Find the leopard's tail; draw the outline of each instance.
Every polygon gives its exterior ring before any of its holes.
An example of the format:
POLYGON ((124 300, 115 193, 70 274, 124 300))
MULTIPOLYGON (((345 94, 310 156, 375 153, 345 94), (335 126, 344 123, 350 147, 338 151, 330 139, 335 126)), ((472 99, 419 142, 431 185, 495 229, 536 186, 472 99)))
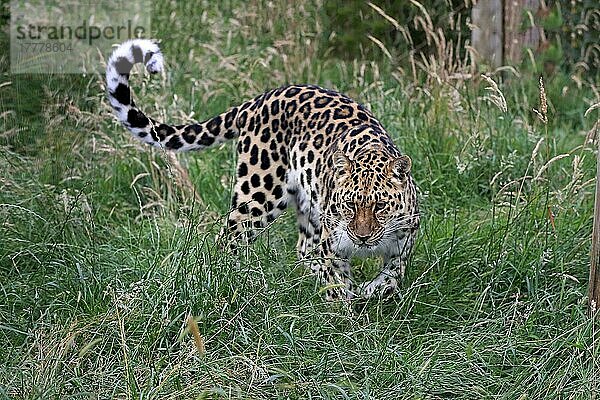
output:
POLYGON ((238 113, 238 108, 234 108, 220 115, 200 123, 195 123, 175 126, 159 122, 149 117, 137 107, 132 98, 129 83, 129 75, 134 63, 144 63, 148 72, 154 74, 163 70, 163 56, 157 44, 149 40, 143 39, 134 39, 123 43, 116 48, 108 60, 106 72, 107 95, 110 103, 117 117, 122 124, 131 131, 134 136, 144 142, 157 147, 181 151, 200 150, 235 137, 239 135, 236 118, 238 113))

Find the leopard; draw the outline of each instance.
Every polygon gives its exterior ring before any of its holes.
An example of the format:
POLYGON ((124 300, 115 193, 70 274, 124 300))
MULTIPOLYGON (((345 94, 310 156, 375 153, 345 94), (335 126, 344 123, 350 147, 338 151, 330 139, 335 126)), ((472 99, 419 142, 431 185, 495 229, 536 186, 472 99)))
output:
POLYGON ((140 141, 161 149, 181 152, 206 149, 237 138, 237 152, 236 179, 225 229, 231 242, 251 242, 290 206, 296 209, 298 232, 297 257, 317 278, 328 301, 372 297, 387 298, 399 293, 399 284, 404 277, 407 261, 415 243, 420 222, 417 186, 412 176, 412 162, 409 156, 401 152, 383 126, 365 106, 336 91, 309 84, 289 84, 265 92, 204 121, 177 125, 160 122, 145 114, 134 102, 129 81, 134 64, 141 63, 151 75, 164 70, 164 57, 156 41, 147 39, 133 39, 120 44, 111 54, 106 64, 106 89, 108 100, 118 120, 140 141), (383 260, 376 278, 358 285, 354 283, 350 262, 355 258, 378 257, 383 260))

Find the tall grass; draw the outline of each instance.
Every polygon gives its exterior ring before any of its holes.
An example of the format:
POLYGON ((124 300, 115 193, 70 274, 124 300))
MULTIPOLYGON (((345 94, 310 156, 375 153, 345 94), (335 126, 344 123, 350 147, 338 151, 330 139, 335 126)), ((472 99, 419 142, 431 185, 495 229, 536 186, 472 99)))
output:
MULTIPOLYGON (((289 82, 309 82, 344 91, 372 109, 404 152, 411 156, 422 203, 423 226, 399 297, 385 303, 373 300, 352 309, 324 302, 313 277, 294 261, 295 225, 292 211, 276 221, 236 260, 220 251, 214 240, 227 212, 235 162, 235 143, 199 154, 172 155, 140 145, 113 120, 104 98, 102 77, 21 77, 4 74, 0 92, 0 334, 0 398, 249 398, 441 399, 445 398, 586 399, 596 392, 599 365, 597 327, 584 315, 595 155, 585 136, 593 124, 582 116, 598 92, 584 78, 579 86, 564 74, 545 80, 547 124, 540 123, 532 109, 540 110, 538 78, 523 75, 506 83, 500 72, 488 71, 482 78, 468 60, 458 65, 441 46, 438 58, 414 58, 403 71, 390 59, 344 61, 319 57, 326 42, 321 30, 319 2, 190 2, 156 3, 153 26, 168 61, 164 77, 132 76, 138 102, 152 115, 175 123, 204 119, 270 88, 289 82)), ((355 260, 356 276, 368 278, 378 266, 378 260, 355 260)))

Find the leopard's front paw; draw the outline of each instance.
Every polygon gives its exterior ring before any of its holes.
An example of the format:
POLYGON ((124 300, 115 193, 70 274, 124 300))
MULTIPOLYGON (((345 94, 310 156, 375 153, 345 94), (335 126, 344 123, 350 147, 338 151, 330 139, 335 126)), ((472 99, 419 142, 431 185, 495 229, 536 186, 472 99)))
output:
POLYGON ((370 282, 366 282, 359 285, 358 289, 358 293, 360 297, 367 298, 375 297, 384 298, 388 298, 392 296, 396 293, 398 289, 398 285, 397 280, 393 277, 386 276, 382 278, 377 278, 370 282))
POLYGON ((332 302, 343 300, 351 300, 356 297, 355 293, 351 289, 341 286, 343 287, 330 287, 325 290, 325 298, 327 301, 332 302))

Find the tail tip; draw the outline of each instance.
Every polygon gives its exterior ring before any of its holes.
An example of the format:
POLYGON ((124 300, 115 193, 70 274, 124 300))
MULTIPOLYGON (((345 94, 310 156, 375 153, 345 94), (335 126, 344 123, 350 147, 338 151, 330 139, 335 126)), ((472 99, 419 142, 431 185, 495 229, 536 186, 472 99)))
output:
POLYGON ((147 60, 145 64, 146 68, 149 73, 154 74, 158 73, 162 71, 164 66, 162 52, 161 54, 160 51, 152 54, 152 56, 147 60))
POLYGON ((162 71, 164 66, 164 61, 163 56, 157 43, 149 39, 133 39, 120 44, 113 52, 109 61, 109 64, 113 64, 118 63, 122 58, 126 59, 130 63, 125 63, 127 67, 125 71, 121 71, 117 68, 121 73, 128 73, 131 65, 136 62, 143 62, 148 72, 152 74, 155 74, 162 71))
POLYGON ((162 71, 164 66, 164 59, 157 42, 147 39, 137 39, 133 41, 132 45, 137 46, 140 48, 145 56, 144 64, 148 72, 152 74, 155 74, 162 71), (150 58, 146 57, 150 56, 150 58))

